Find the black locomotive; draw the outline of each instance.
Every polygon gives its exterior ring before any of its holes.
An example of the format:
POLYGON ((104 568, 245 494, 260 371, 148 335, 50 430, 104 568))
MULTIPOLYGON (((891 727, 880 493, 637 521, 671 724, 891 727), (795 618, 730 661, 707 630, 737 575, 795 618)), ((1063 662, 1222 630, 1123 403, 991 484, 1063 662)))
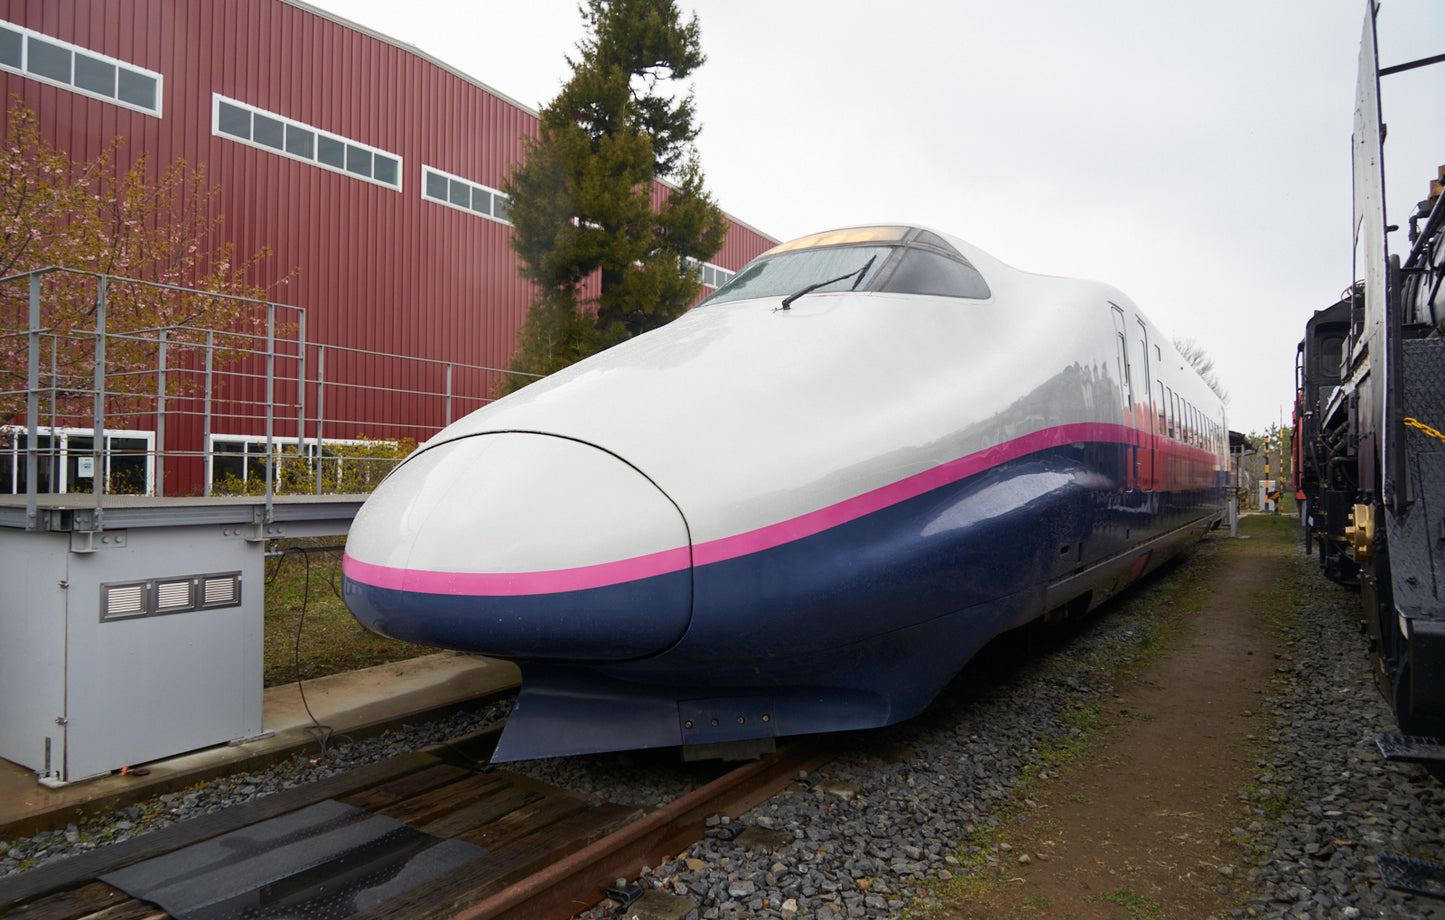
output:
POLYGON ((1437 776, 1445 776, 1445 654, 1445 366, 1445 210, 1437 181, 1409 219, 1410 251, 1404 260, 1390 253, 1383 192, 1379 76, 1440 61, 1438 57, 1382 70, 1377 65, 1372 13, 1367 14, 1354 125, 1355 220, 1357 245, 1356 282, 1338 302, 1313 314, 1297 353, 1295 424, 1295 485, 1306 524, 1307 546, 1317 550, 1325 576, 1360 591, 1365 613, 1364 623, 1376 684, 1394 708, 1403 736, 1381 739, 1387 755, 1426 763, 1437 776))

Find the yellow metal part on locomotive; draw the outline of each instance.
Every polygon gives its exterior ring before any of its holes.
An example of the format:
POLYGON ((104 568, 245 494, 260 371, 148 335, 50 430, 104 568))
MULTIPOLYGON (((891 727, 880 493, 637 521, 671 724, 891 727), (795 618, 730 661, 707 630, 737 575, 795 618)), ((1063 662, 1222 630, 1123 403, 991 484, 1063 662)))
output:
POLYGON ((1373 505, 1355 504, 1349 518, 1349 523, 1345 529, 1346 537, 1354 551, 1355 562, 1363 563, 1372 560, 1375 529, 1373 505))

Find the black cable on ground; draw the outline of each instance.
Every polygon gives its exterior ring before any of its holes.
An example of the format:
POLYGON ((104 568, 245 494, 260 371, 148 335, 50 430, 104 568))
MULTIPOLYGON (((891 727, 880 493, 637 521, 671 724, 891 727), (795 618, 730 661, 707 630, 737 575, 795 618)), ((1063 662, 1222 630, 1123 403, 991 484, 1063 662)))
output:
POLYGON ((279 550, 277 565, 266 584, 271 584, 279 575, 286 558, 292 555, 301 555, 305 561, 305 570, 302 605, 298 619, 294 649, 294 672, 299 694, 307 715, 313 724, 306 729, 318 743, 320 757, 325 757, 334 734, 332 726, 321 724, 310 708, 306 697, 301 669, 301 643, 306 613, 309 605, 311 574, 311 553, 332 552, 344 549, 343 545, 316 547, 290 547, 279 550))

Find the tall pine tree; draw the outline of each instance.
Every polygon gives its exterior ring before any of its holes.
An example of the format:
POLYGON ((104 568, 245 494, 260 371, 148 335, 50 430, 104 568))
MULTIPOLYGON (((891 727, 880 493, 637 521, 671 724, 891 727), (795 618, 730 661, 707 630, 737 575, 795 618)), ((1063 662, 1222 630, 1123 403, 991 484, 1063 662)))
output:
MULTIPOLYGON (((511 198, 512 245, 522 261, 521 271, 539 290, 518 335, 512 370, 546 375, 632 336, 664 324, 684 312, 701 291, 700 279, 685 258, 707 261, 722 248, 727 221, 706 190, 693 143, 698 133, 691 90, 681 95, 674 88, 704 62, 696 16, 684 25, 673 0, 588 0, 582 11, 588 34, 568 62, 574 72, 557 97, 541 113, 538 137, 527 141, 523 162, 514 168, 503 189, 511 198), (661 206, 652 205, 655 181, 666 181, 661 206), (595 274, 597 296, 583 298, 582 287, 595 274)), ((530 378, 512 376, 509 389, 524 384, 530 378)))

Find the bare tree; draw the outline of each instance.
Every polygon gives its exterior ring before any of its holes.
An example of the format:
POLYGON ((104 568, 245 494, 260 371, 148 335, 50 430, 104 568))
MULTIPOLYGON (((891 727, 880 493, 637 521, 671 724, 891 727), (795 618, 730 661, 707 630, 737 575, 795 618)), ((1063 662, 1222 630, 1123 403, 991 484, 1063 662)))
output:
POLYGON ((1230 396, 1218 378, 1214 360, 1200 344, 1189 338, 1176 338, 1173 343, 1178 351, 1225 404, 1229 404, 1230 396))

